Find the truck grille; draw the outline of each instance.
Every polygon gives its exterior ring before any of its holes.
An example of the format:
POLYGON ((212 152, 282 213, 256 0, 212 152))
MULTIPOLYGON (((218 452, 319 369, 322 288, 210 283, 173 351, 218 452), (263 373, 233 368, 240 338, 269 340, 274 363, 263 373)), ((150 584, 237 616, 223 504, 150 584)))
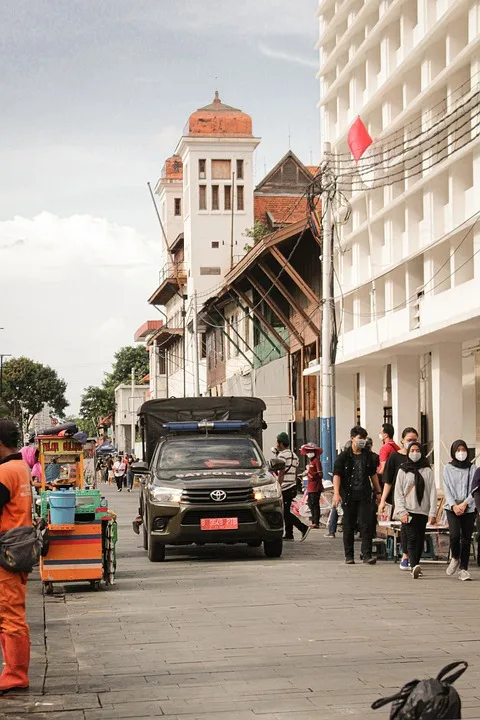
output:
POLYGON ((230 518, 234 517, 238 519, 239 524, 246 523, 254 523, 255 519, 251 510, 247 509, 240 509, 236 510, 232 509, 225 509, 219 508, 215 510, 193 511, 186 512, 182 519, 182 525, 187 526, 200 526, 201 519, 214 518, 230 518))
POLYGON ((212 499, 211 494, 214 490, 222 489, 220 488, 198 489, 194 488, 189 488, 184 490, 182 496, 182 502, 193 504, 213 504, 218 506, 222 506, 226 503, 239 503, 250 502, 254 499, 252 487, 236 487, 225 489, 226 497, 223 501, 219 502, 212 499))

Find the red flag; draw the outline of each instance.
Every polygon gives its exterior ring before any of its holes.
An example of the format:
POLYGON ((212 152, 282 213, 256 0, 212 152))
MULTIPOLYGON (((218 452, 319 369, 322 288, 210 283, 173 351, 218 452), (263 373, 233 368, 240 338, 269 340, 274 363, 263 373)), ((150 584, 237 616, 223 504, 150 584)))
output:
POLYGON ((360 117, 357 118, 349 130, 347 141, 351 152, 356 162, 359 160, 373 141, 366 127, 360 117))

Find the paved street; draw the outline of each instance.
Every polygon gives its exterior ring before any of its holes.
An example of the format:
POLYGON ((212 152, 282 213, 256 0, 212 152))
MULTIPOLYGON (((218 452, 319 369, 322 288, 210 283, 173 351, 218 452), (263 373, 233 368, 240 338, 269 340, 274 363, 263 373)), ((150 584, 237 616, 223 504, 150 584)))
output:
POLYGON ((431 675, 452 660, 467 659, 471 666, 458 685, 464 704, 463 718, 480 717, 480 680, 478 602, 480 574, 476 566, 472 568, 474 582, 464 583, 445 577, 444 566, 427 565, 424 578, 415 582, 390 562, 371 567, 342 565, 341 539, 326 540, 322 531, 302 544, 288 544, 282 560, 266 560, 261 550, 239 548, 191 549, 169 554, 166 564, 151 564, 129 525, 136 511, 136 494, 118 494, 109 489, 110 506, 119 512, 120 538, 116 588, 96 593, 83 586, 57 588, 54 596, 43 599, 38 576, 30 582, 29 609, 33 643, 32 688, 28 695, 0 698, 0 716, 6 720, 31 717, 53 720, 109 720, 113 718, 150 718, 164 715, 165 720, 328 720, 341 717, 388 718, 388 709, 374 713, 368 708, 375 698, 388 694, 413 677, 431 675))

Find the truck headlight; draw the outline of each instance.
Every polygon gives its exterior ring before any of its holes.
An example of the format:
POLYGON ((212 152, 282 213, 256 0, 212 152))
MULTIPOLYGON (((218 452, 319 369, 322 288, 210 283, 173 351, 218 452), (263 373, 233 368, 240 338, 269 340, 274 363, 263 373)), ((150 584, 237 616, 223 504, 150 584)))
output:
POLYGON ((276 481, 271 483, 259 486, 254 489, 254 497, 256 501, 259 501, 267 499, 279 499, 282 495, 280 484, 276 481))
POLYGON ((155 502, 162 503, 170 503, 177 504, 181 503, 182 496, 183 490, 178 488, 158 487, 153 487, 151 490, 151 494, 152 498, 155 502))

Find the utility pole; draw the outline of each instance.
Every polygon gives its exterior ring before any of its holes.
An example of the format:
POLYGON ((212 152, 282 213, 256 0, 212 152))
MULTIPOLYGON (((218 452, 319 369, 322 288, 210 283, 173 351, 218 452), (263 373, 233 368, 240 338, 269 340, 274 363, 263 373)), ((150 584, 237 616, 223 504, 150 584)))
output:
POLYGON ((197 291, 195 290, 193 294, 193 324, 194 346, 194 393, 195 397, 200 397, 200 369, 199 348, 198 325, 197 291))
POLYGON ((9 357, 11 357, 11 354, 0 354, 0 400, 3 399, 3 362, 4 358, 9 357))
POLYGON ((231 227, 230 250, 230 269, 232 269, 234 264, 234 227, 235 213, 234 209, 235 197, 235 172, 232 172, 231 198, 231 227))
MULTIPOLYGON (((333 331, 334 327, 333 318, 334 307, 333 288, 333 245, 332 240, 333 218, 329 184, 327 179, 327 187, 322 194, 322 323, 321 329, 322 333, 321 342, 322 355, 321 360, 321 425, 320 430, 321 446, 323 450, 322 463, 324 467, 325 476, 333 470, 333 466, 335 454, 335 387, 334 368, 332 360, 333 331)), ((330 175, 331 151, 330 143, 325 143, 324 150, 324 177, 330 175)))
POLYGON ((136 428, 135 415, 135 369, 136 368, 132 367, 131 372, 131 386, 132 400, 131 423, 131 454, 134 455, 135 453, 136 428))

